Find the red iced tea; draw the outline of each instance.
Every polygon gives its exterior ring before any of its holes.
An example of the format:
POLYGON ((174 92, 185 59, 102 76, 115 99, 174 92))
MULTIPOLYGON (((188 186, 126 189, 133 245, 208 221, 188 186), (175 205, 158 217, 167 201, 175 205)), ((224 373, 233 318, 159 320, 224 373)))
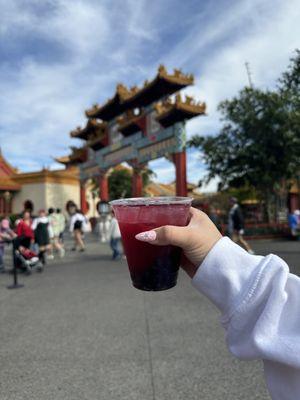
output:
POLYGON ((111 203, 119 223, 125 252, 133 284, 137 289, 156 291, 168 289, 176 285, 181 255, 181 249, 174 246, 154 246, 148 243, 142 242, 135 239, 135 235, 141 232, 146 231, 165 225, 170 225, 185 226, 188 221, 188 217, 191 200, 190 198, 176 197, 171 198, 144 198, 116 200, 111 203))

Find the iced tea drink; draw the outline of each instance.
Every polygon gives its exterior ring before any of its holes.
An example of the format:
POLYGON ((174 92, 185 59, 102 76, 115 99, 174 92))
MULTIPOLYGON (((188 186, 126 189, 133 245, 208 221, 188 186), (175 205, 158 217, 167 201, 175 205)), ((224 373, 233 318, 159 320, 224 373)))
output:
POLYGON ((183 226, 187 225, 190 207, 192 199, 183 197, 152 197, 150 198, 141 198, 123 199, 112 201, 111 204, 119 224, 124 248, 131 277, 133 286, 141 290, 152 291, 159 291, 168 289, 176 285, 181 256, 181 249, 174 246, 155 246, 135 239, 135 235, 141 232, 147 231, 165 225, 170 225, 183 226))

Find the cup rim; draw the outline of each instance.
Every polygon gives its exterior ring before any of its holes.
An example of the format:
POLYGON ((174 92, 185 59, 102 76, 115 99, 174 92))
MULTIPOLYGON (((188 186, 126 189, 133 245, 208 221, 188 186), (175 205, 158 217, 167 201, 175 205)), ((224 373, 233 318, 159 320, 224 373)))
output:
POLYGON ((172 205, 176 204, 191 205, 193 198, 189 197, 175 196, 155 196, 151 197, 144 197, 128 198, 113 200, 108 203, 112 206, 137 206, 141 205, 145 206, 154 205, 172 205))

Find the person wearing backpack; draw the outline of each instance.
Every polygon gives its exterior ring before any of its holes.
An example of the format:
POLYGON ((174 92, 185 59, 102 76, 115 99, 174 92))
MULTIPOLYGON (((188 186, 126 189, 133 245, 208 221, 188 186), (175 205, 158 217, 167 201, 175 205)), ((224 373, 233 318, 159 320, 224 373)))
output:
POLYGON ((41 209, 39 212, 39 216, 33 220, 32 229, 34 230, 35 242, 37 244, 39 251, 38 256, 42 264, 45 265, 46 263, 46 252, 48 259, 53 259, 52 251, 51 246, 50 239, 53 234, 51 226, 45 210, 41 209))
POLYGON ((85 245, 83 239, 83 234, 86 230, 87 221, 81 210, 77 209, 75 213, 71 218, 70 223, 70 232, 73 234, 74 238, 74 245, 72 249, 70 250, 75 251, 76 251, 78 246, 79 248, 80 253, 81 252, 85 251, 85 245))

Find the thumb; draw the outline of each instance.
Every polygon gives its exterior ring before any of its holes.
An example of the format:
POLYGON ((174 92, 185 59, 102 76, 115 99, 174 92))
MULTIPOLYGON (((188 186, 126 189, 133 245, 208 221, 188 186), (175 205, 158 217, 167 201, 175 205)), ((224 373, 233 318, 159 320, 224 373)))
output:
POLYGON ((186 235, 184 234, 187 227, 186 226, 182 227, 167 225, 166 226, 160 227, 153 230, 148 231, 139 233, 134 237, 138 240, 150 243, 154 245, 172 245, 184 248, 187 240, 186 235))

